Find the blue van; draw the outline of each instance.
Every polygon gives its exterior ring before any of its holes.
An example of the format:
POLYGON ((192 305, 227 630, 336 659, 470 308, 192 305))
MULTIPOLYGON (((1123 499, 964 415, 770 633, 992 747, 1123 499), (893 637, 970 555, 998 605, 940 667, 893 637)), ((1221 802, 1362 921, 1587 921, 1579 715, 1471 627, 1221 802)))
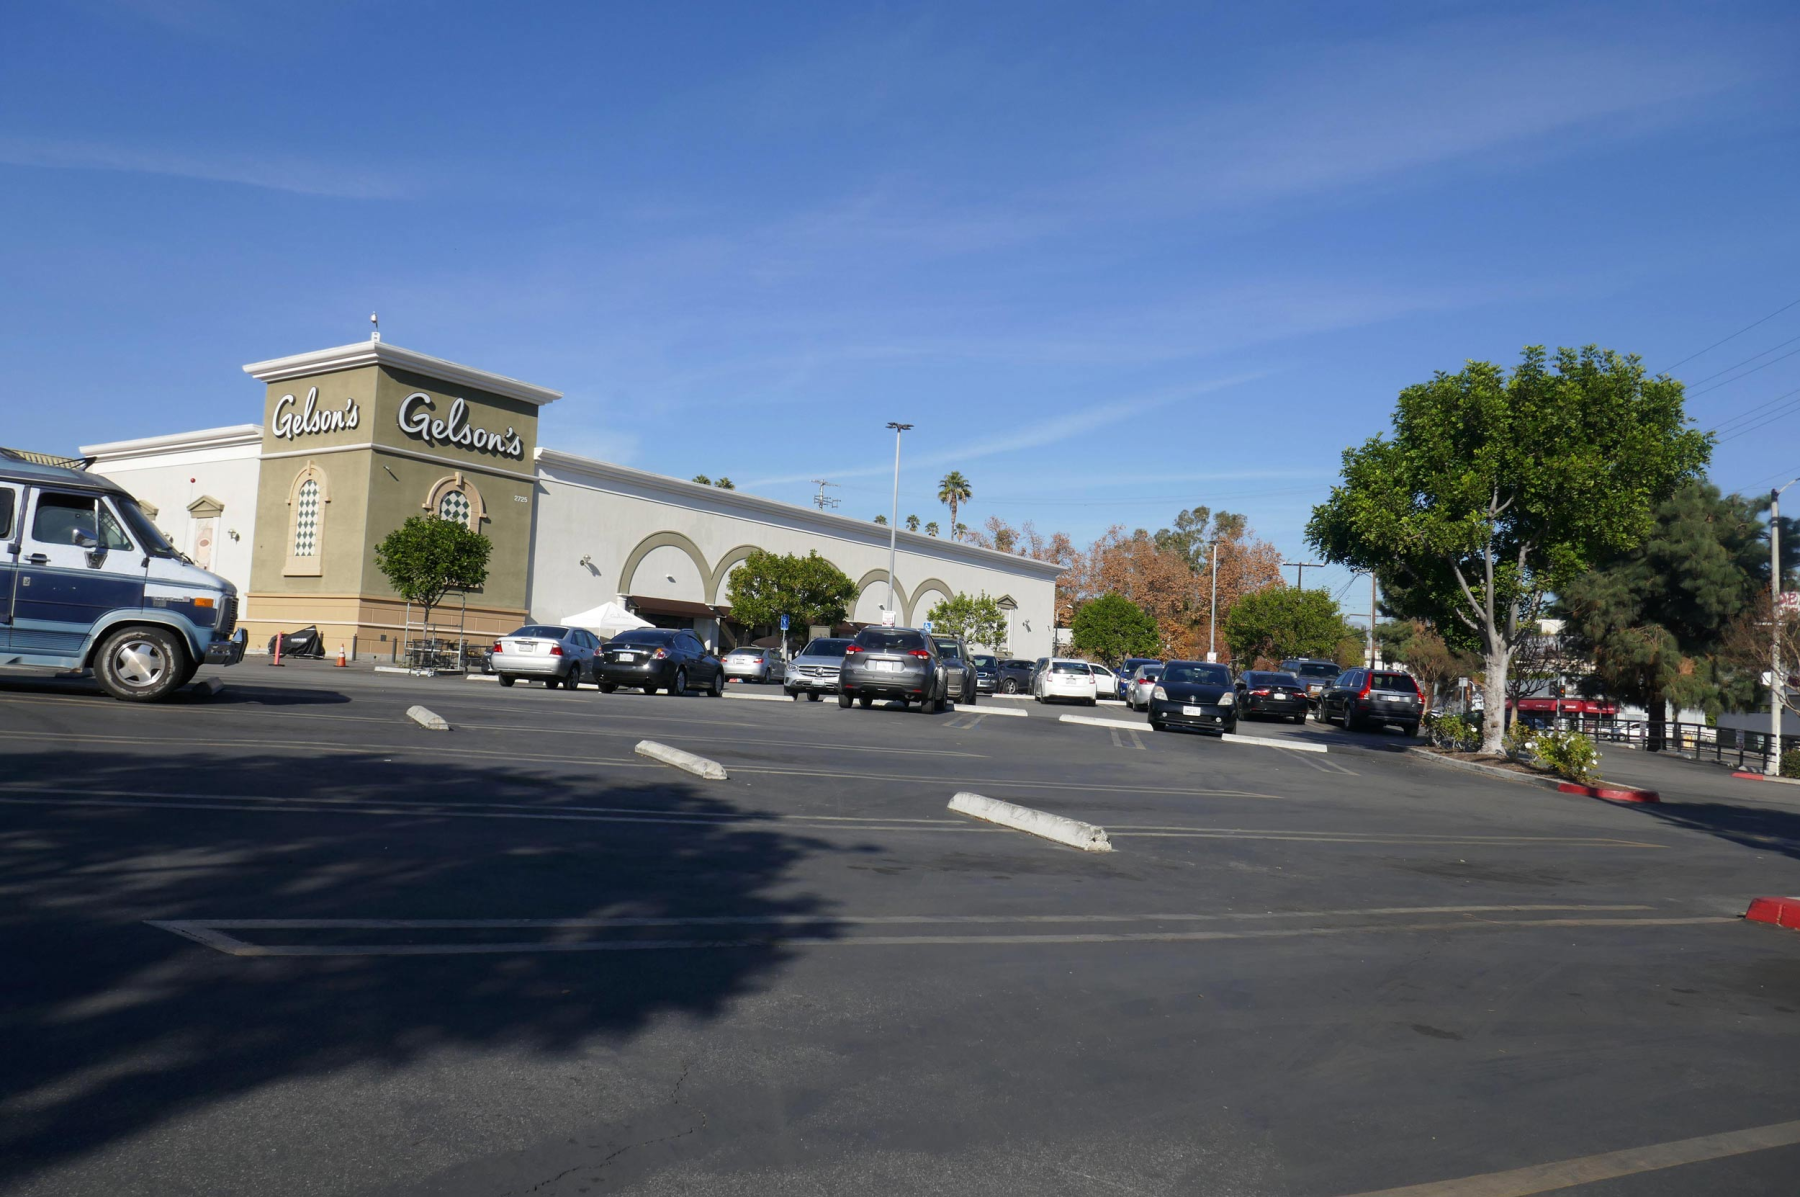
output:
POLYGON ((236 626, 238 596, 234 584, 198 567, 171 545, 130 494, 108 479, 84 472, 81 461, 58 462, 36 455, 0 449, 0 665, 40 666, 61 670, 91 670, 105 691, 122 700, 153 701, 167 698, 190 680, 201 664, 233 665, 242 660, 246 637, 236 626))

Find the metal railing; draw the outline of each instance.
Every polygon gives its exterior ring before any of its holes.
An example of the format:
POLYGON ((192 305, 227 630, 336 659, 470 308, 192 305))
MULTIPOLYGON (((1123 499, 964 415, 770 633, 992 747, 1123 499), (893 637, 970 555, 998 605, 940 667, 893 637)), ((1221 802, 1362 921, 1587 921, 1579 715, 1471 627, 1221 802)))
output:
MULTIPOLYGON (((1679 721, 1668 721, 1661 725, 1661 751, 1698 761, 1707 761, 1751 772, 1764 772, 1775 753, 1775 738, 1768 733, 1679 721)), ((1556 720, 1554 726, 1560 730, 1576 730, 1584 732, 1602 744, 1613 744, 1641 750, 1649 749, 1653 742, 1653 724, 1640 720, 1593 720, 1564 717, 1556 720)), ((1793 737, 1787 737, 1788 747, 1793 747, 1793 737)))

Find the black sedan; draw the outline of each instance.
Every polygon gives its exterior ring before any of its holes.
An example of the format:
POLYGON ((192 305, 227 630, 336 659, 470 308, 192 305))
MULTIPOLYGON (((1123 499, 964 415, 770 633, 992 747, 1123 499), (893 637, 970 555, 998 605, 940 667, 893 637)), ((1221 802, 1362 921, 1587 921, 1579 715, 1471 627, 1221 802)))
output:
POLYGON ((898 700, 904 705, 916 701, 923 713, 934 714, 949 704, 947 671, 942 667, 936 642, 924 632, 915 629, 872 627, 863 629, 846 648, 839 676, 839 706, 848 708, 854 702, 867 709, 877 699, 898 700))
POLYGON ((622 686, 642 688, 647 695, 664 688, 671 694, 682 694, 692 687, 700 687, 715 698, 724 692, 724 670, 720 659, 705 648, 693 632, 682 629, 643 628, 626 631, 608 641, 595 665, 601 691, 610 693, 622 686))
POLYGON ((1241 717, 1268 716, 1291 719, 1297 723, 1304 723, 1310 705, 1306 685, 1294 674, 1284 672, 1248 671, 1241 675, 1237 683, 1237 705, 1241 717))
POLYGON ((1189 728, 1224 733, 1235 732, 1237 725, 1236 693, 1230 669, 1221 664, 1192 661, 1170 661, 1164 666, 1161 678, 1150 694, 1149 722, 1156 731, 1189 728))

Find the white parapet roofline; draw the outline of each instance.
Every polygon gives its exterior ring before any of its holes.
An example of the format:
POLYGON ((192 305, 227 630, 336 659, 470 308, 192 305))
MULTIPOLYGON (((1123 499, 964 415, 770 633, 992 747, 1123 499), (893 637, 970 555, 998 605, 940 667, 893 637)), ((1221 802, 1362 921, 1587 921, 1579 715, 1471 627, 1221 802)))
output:
POLYGON ((242 424, 81 446, 78 451, 84 457, 107 460, 181 452, 237 447, 260 447, 263 430, 261 424, 242 424))
POLYGON ((367 341, 243 365, 243 371, 260 381, 271 382, 374 365, 406 370, 445 382, 466 386, 541 406, 561 398, 563 393, 517 379, 485 371, 379 341, 367 341))
MULTIPOLYGON (((546 470, 565 470, 633 492, 658 491, 683 504, 699 499, 738 509, 752 518, 774 518, 806 525, 836 536, 886 545, 889 530, 883 525, 732 490, 728 490, 539 446, 534 453, 540 477, 546 476, 546 470)), ((910 552, 1052 579, 1065 572, 1063 565, 899 529, 896 544, 910 552)), ((566 479, 552 472, 549 479, 583 485, 580 479, 566 479)))

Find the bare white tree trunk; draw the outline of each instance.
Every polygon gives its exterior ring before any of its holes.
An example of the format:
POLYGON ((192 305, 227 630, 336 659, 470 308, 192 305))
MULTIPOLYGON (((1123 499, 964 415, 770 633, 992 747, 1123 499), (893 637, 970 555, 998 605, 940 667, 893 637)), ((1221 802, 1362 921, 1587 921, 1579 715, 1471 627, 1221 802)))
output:
POLYGON ((1504 750, 1507 679, 1511 656, 1510 647, 1496 634, 1490 637, 1484 657, 1485 666, 1482 753, 1499 756, 1504 750))

